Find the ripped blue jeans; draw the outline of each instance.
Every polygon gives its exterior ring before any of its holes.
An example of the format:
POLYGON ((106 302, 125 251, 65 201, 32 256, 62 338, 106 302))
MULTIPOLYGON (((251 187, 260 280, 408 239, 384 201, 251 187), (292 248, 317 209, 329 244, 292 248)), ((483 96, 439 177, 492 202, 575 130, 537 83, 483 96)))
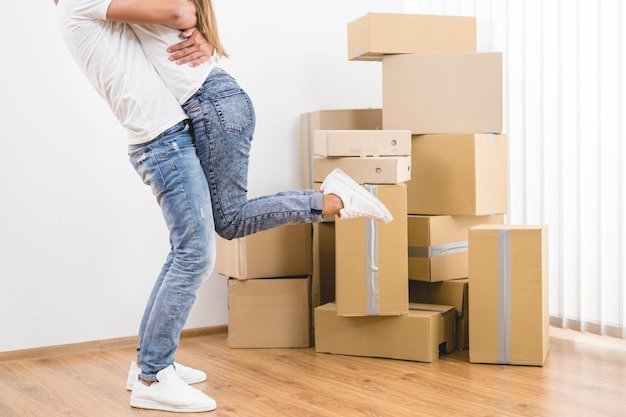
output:
POLYGON ((160 207, 169 232, 170 251, 149 297, 140 326, 137 362, 141 364, 141 378, 147 381, 156 381, 156 373, 173 363, 181 332, 196 298, 197 290, 214 269, 216 256, 214 225, 208 186, 196 152, 195 144, 187 122, 181 122, 163 133, 149 143, 130 146, 128 152, 131 163, 144 182, 149 185, 160 207))
POLYGON ((256 121, 253 105, 248 95, 228 73, 221 68, 215 68, 198 91, 182 106, 192 121, 193 133, 196 140, 197 152, 209 186, 216 231, 224 239, 234 239, 285 224, 322 222, 322 215, 323 195, 313 190, 288 191, 247 200, 247 182, 249 155, 256 121))

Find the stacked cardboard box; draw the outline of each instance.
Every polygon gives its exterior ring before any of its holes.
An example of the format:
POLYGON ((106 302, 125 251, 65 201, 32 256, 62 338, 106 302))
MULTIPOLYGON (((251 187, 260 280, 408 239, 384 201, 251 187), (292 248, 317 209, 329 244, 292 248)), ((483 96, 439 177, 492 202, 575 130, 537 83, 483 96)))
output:
MULTIPOLYGON (((347 109, 315 111, 301 114, 300 122, 301 163, 304 188, 319 189, 324 176, 320 171, 316 175, 317 181, 314 181, 313 168, 313 160, 316 156, 313 148, 317 131, 353 131, 357 130, 368 131, 380 130, 382 126, 382 111, 379 107, 370 109, 347 109)), ((318 306, 335 300, 335 228, 334 217, 327 216, 323 223, 313 224, 313 231, 311 289, 311 305, 312 309, 318 306)), ((328 173, 328 167, 324 171, 328 173)))
POLYGON ((476 18, 470 17, 382 13, 370 13, 348 24, 348 60, 381 60, 383 56, 393 54, 445 53, 458 52, 474 52, 476 48, 476 18))
MULTIPOLYGON (((507 138, 502 133, 502 58, 500 53, 480 53, 476 51, 475 21, 468 18, 439 16, 447 20, 449 34, 457 34, 459 38, 444 38, 446 42, 435 42, 432 48, 424 47, 399 54, 393 48, 379 56, 383 66, 383 128, 408 129, 412 131, 412 178, 407 183, 408 215, 410 301, 444 303, 456 306, 457 318, 456 346, 463 349, 469 347, 468 268, 468 234, 471 227, 482 224, 503 224, 508 202, 507 181, 507 138), (463 44, 462 39, 471 39, 472 45, 463 44)), ((407 16, 396 19, 395 26, 406 20, 407 16)), ((386 16, 388 29, 394 23, 386 16)))
MULTIPOLYGON (((378 184, 374 190, 395 216, 390 225, 380 225, 368 220, 340 221, 335 223, 335 303, 323 303, 315 309, 315 330, 316 350, 322 352, 362 355, 429 361, 437 359, 441 343, 445 352, 454 348, 454 335, 442 338, 407 327, 413 325, 430 327, 424 323, 432 323, 431 333, 453 334, 455 320, 452 306, 426 307, 409 302, 408 291, 409 276, 408 209, 408 184, 414 175, 411 157, 388 159, 383 155, 411 155, 412 149, 406 150, 394 141, 393 149, 384 141, 373 147, 368 137, 355 138, 356 143, 343 142, 343 151, 335 155, 339 160, 330 160, 328 141, 330 135, 350 135, 350 132, 322 132, 314 132, 313 181, 321 182, 326 174, 335 167, 341 168, 360 182, 378 184), (417 332, 417 337, 410 342, 402 339, 394 332, 396 328, 417 332), (403 346, 415 354, 407 355, 400 352, 397 346, 403 346), (375 225, 377 230, 373 233, 367 228, 375 225), (421 348, 430 354, 419 354, 421 348), (384 164, 392 159, 396 164, 384 164), (378 238, 373 244, 371 235, 378 238), (376 257, 375 261, 370 260, 373 253, 376 257), (431 354, 434 345, 437 354, 431 354), (440 319, 431 321, 434 316, 440 319)), ((369 14, 349 25, 349 59, 368 59, 379 60, 389 53, 417 53, 429 51, 475 51, 475 22, 474 18, 380 14, 369 14)), ((382 132, 392 136, 394 131, 410 131, 409 127, 389 129, 383 127, 382 132)), ((315 262, 314 269, 324 270, 315 262)), ((385 112, 384 106, 382 113, 384 124, 385 112)))
POLYGON ((454 305, 457 313, 456 334, 456 348, 465 349, 469 347, 468 291, 468 230, 475 225, 486 224, 504 224, 504 215, 466 216, 440 215, 413 215, 408 215, 409 298, 413 302, 454 305))
POLYGON ((465 349, 469 348, 469 299, 468 295, 469 279, 465 278, 463 279, 456 279, 431 283, 432 282, 417 281, 413 280, 409 281, 409 299, 414 303, 420 303, 446 305, 453 306, 456 314, 455 329, 455 335, 454 340, 456 348, 461 349, 465 349))
POLYGON ((312 236, 310 223, 282 226, 230 241, 218 237, 218 251, 217 272, 228 277, 228 345, 232 348, 284 348, 309 347, 311 342, 310 277, 311 272, 312 236))
POLYGON ((373 220, 362 218, 335 222, 336 276, 336 297, 338 314, 344 316, 389 315, 408 314, 408 291, 406 287, 406 187, 404 182, 410 179, 411 134, 406 130, 316 130, 314 140, 313 177, 316 182, 321 181, 335 168, 341 169, 382 201, 396 220, 389 224, 383 224, 373 220))
MULTIPOLYGON (((348 59, 382 61, 383 79, 382 131, 409 130, 411 134, 410 178, 406 180, 406 217, 393 220, 405 223, 407 230, 407 284, 410 288, 408 299, 410 303, 429 303, 448 306, 456 312, 456 334, 452 343, 460 348, 472 347, 472 337, 478 346, 484 346, 485 338, 476 328, 480 328, 483 317, 472 319, 470 314, 472 302, 481 304, 484 300, 468 297, 470 283, 481 280, 486 288, 498 287, 498 280, 475 268, 480 278, 470 275, 470 231, 483 226, 504 227, 504 217, 508 211, 508 161, 507 135, 502 133, 502 53, 476 52, 476 21, 472 17, 409 15, 370 13, 348 24, 348 59)), ((358 226, 343 233, 338 222, 335 226, 335 257, 318 257, 313 269, 321 271, 325 259, 335 263, 336 304, 321 302, 315 310, 315 330, 316 350, 324 352, 406 358, 402 353, 393 353, 395 344, 387 325, 404 316, 396 306, 387 305, 381 311, 372 306, 371 290, 343 277, 350 270, 359 270, 357 275, 363 273, 362 248, 342 244, 363 229, 358 226), (379 346, 363 347, 374 343, 367 337, 371 331, 390 339, 382 354, 379 346), (341 296, 349 291, 352 304, 348 304, 341 296)), ((542 319, 531 322, 533 327, 540 326, 539 337, 533 332, 529 333, 536 342, 520 343, 522 350, 539 345, 540 358, 547 351, 544 327, 548 311, 543 307, 534 312, 542 319)), ((329 162, 326 154, 309 155, 313 182, 320 181, 329 168, 322 165, 329 162)), ((543 363, 535 358, 497 363, 543 363)), ((357 146, 360 157, 373 154, 364 146, 357 146)), ((500 303, 500 310, 485 312, 502 316, 508 305, 500 303)), ((535 280, 540 294, 545 294, 545 282, 535 280)), ((472 355, 472 361, 490 361, 483 355, 472 355)), ((385 167, 387 172, 402 172, 394 167, 385 167)), ((521 339, 525 337, 518 331, 510 336, 521 339)), ((530 250, 542 252, 542 244, 530 250)), ((350 169, 349 161, 345 159, 343 168, 350 169)), ((404 180, 396 174, 390 181, 404 180)), ((545 264, 538 269, 545 274, 545 264)), ((333 297, 330 291, 324 301, 333 297)))
POLYGON ((507 136, 502 133, 502 54, 476 52, 475 19, 469 17, 369 14, 348 25, 349 59, 382 61, 383 109, 323 110, 300 115, 304 188, 316 188, 333 168, 340 168, 381 199, 395 218, 389 225, 366 219, 328 220, 319 224, 285 226, 232 241, 219 240, 218 272, 229 277, 229 347, 308 347, 313 323, 316 352, 433 362, 441 352, 470 347, 470 362, 542 365, 548 353, 547 268, 547 229, 542 226, 504 226, 508 200, 507 136))
POLYGON ((382 111, 379 107, 373 109, 359 109, 329 110, 315 111, 301 114, 300 119, 300 141, 302 158, 301 162, 303 182, 303 187, 306 189, 314 188, 312 168, 314 133, 318 130, 376 130, 382 128, 382 111))
POLYGON ((482 225, 471 228, 469 235, 470 255, 470 274, 471 289, 469 297, 470 327, 470 362, 543 366, 549 350, 548 281, 548 232, 546 226, 482 225))
MULTIPOLYGON (((342 354, 426 361, 432 361, 438 357, 440 345, 453 347, 454 312, 451 306, 409 305, 408 296, 407 208, 406 183, 410 178, 411 133, 407 130, 329 130, 319 129, 314 132, 312 168, 314 183, 322 182, 325 176, 335 168, 340 168, 375 195, 387 206, 394 218, 390 225, 367 219, 337 220, 331 230, 325 223, 318 225, 319 241, 327 244, 319 247, 320 261, 326 247, 334 246, 334 300, 327 296, 322 303, 320 285, 320 303, 314 310, 316 351, 342 354)), ((324 265, 319 263, 319 269, 324 271, 324 265)), ((326 280, 320 275, 320 283, 326 280)))
POLYGON ((410 303, 408 314, 399 316, 374 316, 346 317, 338 315, 336 303, 327 303, 315 309, 316 331, 316 351, 320 352, 358 356, 378 357, 428 362, 437 361, 442 346, 451 346, 454 339, 454 307, 448 306, 410 303))
POLYGON ((432 362, 438 358, 440 351, 449 352, 454 348, 455 310, 453 306, 409 303, 408 288, 408 270, 406 194, 405 184, 387 185, 368 185, 365 186, 384 202, 395 218, 389 225, 366 219, 336 220, 335 225, 335 301, 321 304, 314 309, 315 348, 317 352, 432 362))
POLYGON ((323 182, 326 176, 337 167, 361 184, 398 184, 408 181, 411 177, 411 133, 407 130, 315 130, 312 164, 312 174, 314 183, 323 182))

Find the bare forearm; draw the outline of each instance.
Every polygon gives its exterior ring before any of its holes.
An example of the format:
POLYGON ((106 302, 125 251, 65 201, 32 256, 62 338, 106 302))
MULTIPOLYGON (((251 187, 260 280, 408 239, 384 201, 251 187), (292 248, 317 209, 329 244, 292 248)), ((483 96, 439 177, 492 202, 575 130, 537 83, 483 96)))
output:
POLYGON ((110 5, 107 12, 107 19, 120 21, 128 23, 149 24, 162 24, 179 29, 187 29, 195 26, 197 22, 196 11, 194 5, 188 0, 113 0, 110 5))

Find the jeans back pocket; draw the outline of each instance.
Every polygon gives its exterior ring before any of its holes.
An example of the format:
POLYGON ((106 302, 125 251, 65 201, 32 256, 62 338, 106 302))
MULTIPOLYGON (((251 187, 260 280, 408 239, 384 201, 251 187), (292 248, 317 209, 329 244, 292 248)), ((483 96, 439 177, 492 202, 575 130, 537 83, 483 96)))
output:
POLYGON ((250 128, 254 128, 255 116, 253 106, 249 97, 242 89, 235 89, 222 92, 209 97, 215 108, 221 123, 223 130, 230 132, 241 133, 250 128))

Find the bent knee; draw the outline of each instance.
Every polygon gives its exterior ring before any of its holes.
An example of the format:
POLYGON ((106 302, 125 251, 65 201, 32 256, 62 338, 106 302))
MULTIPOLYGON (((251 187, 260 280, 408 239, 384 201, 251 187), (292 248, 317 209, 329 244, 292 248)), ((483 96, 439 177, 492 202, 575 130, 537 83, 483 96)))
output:
POLYGON ((216 232, 218 236, 224 239, 229 241, 240 237, 237 232, 236 228, 229 224, 222 224, 218 225, 216 222, 216 232))

